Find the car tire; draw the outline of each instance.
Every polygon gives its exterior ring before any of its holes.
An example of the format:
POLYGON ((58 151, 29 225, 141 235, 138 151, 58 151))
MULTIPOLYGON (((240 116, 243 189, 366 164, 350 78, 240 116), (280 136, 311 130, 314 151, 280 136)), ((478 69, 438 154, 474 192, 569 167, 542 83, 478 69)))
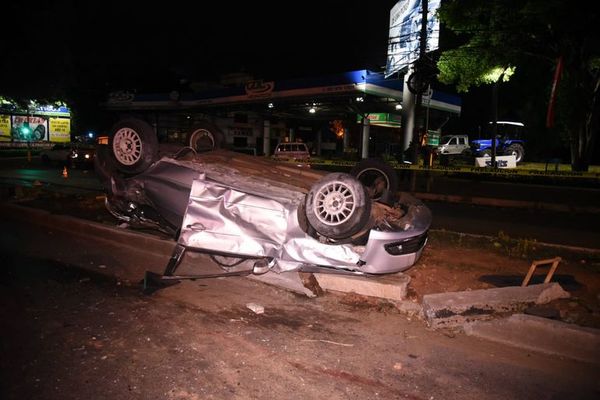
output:
POLYGON ((506 152, 507 155, 515 155, 516 164, 522 161, 525 153, 522 145, 515 143, 507 147, 506 152))
POLYGON ((350 174, 362 183, 366 188, 370 198, 375 201, 380 201, 398 192, 399 186, 398 176, 396 172, 390 165, 379 159, 373 158, 362 160, 351 169, 350 174))
POLYGON ((41 160, 44 165, 50 165, 50 160, 48 156, 44 154, 41 156, 41 160))
POLYGON ((112 128, 109 135, 109 141, 111 150, 111 154, 119 171, 128 174, 138 174, 144 171, 157 159, 158 151, 158 140, 153 128, 149 124, 142 120, 135 118, 127 118, 116 123, 112 128))
POLYGON ((314 184, 306 197, 305 211, 308 222, 320 235, 334 240, 345 239, 361 231, 369 220, 371 208, 371 203, 366 188, 354 177, 345 173, 332 173, 327 175, 314 184))
POLYGON ((488 149, 481 151, 481 157, 491 157, 492 153, 492 151, 488 149))
POLYGON ((224 136, 221 130, 211 123, 204 121, 195 124, 189 132, 187 136, 186 143, 197 152, 203 152, 221 148, 223 142, 224 136))

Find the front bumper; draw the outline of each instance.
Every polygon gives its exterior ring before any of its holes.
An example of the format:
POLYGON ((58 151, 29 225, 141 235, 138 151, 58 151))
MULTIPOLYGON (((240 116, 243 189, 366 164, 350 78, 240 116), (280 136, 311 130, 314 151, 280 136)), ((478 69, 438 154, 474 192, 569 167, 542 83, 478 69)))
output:
POLYGON ((372 230, 364 252, 360 259, 366 264, 361 266, 360 270, 365 273, 374 274, 384 274, 401 272, 410 268, 418 261, 427 242, 427 231, 417 236, 408 236, 403 232, 385 232, 372 230))

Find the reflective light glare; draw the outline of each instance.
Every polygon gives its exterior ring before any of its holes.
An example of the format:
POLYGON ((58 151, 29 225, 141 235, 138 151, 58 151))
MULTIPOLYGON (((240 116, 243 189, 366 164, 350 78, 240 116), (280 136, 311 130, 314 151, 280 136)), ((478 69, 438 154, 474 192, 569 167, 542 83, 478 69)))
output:
POLYGON ((356 97, 356 101, 359 102, 364 102, 364 98, 362 97, 356 97))
POLYGON ((270 109, 274 107, 274 104, 272 103, 268 103, 268 108, 270 108, 270 109))
POLYGON ((314 114, 316 111, 317 110, 313 107, 312 106, 309 110, 309 113, 314 114))
POLYGON ((400 110, 402 109, 402 105, 401 104, 397 104, 395 107, 396 110, 400 110))

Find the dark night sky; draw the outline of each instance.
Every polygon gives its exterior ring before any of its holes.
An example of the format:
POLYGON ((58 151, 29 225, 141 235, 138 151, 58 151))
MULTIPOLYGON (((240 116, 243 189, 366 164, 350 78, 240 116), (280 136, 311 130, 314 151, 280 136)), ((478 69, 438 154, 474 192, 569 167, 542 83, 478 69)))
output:
POLYGON ((59 85, 76 80, 76 86, 132 87, 158 89, 182 77, 199 80, 212 79, 223 73, 245 70, 258 78, 275 79, 316 75, 362 68, 379 69, 384 65, 387 46, 389 12, 396 0, 378 1, 280 1, 274 2, 180 1, 174 0, 169 2, 51 1, 36 5, 31 2, 14 2, 3 6, 10 17, 10 29, 4 31, 1 40, 7 59, 2 64, 2 88, 12 91, 34 85, 41 91, 44 85, 59 85))
MULTIPOLYGON (((149 91, 186 90, 178 84, 183 77, 191 81, 217 81, 221 74, 244 71, 259 79, 273 80, 335 73, 364 68, 381 71, 385 65, 388 39, 389 12, 397 0, 371 1, 317 1, 313 0, 260 2, 202 1, 102 1, 57 0, 48 2, 14 1, 3 5, 3 23, 6 28, 0 36, 0 45, 5 55, 0 63, 0 95, 39 99, 59 98, 68 100, 71 106, 93 116, 98 112, 98 103, 108 92, 119 89, 149 91)), ((469 120, 467 129, 472 130, 489 119, 489 88, 481 88, 461 97, 466 100, 463 120, 469 120)))

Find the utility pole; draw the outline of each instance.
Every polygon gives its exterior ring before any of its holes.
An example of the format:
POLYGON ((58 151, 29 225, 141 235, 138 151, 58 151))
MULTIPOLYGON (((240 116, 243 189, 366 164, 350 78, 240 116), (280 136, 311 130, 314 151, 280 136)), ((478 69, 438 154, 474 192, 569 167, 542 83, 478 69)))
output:
POLYGON ((493 83, 492 92, 492 115, 493 119, 492 124, 492 143, 491 168, 497 168, 497 162, 496 160, 497 152, 498 118, 498 98, 499 86, 503 79, 507 69, 505 68, 500 75, 497 80, 493 83))
MULTIPOLYGON (((415 124, 413 128, 413 151, 412 160, 415 165, 418 165, 418 156, 420 148, 419 132, 422 113, 422 99, 424 75, 423 75, 426 69, 423 65, 425 59, 427 39, 428 5, 428 0, 422 0, 422 17, 420 33, 419 57, 415 65, 415 78, 416 98, 415 111, 416 115, 415 120, 415 124)), ((410 191, 414 192, 416 188, 416 170, 412 170, 410 186, 410 191)))
POLYGON ((492 128, 492 144, 491 165, 492 169, 497 167, 496 157, 497 153, 497 143, 496 143, 498 131, 498 127, 497 123, 498 119, 498 90, 499 82, 500 78, 497 81, 493 83, 492 92, 492 111, 493 115, 492 128))

